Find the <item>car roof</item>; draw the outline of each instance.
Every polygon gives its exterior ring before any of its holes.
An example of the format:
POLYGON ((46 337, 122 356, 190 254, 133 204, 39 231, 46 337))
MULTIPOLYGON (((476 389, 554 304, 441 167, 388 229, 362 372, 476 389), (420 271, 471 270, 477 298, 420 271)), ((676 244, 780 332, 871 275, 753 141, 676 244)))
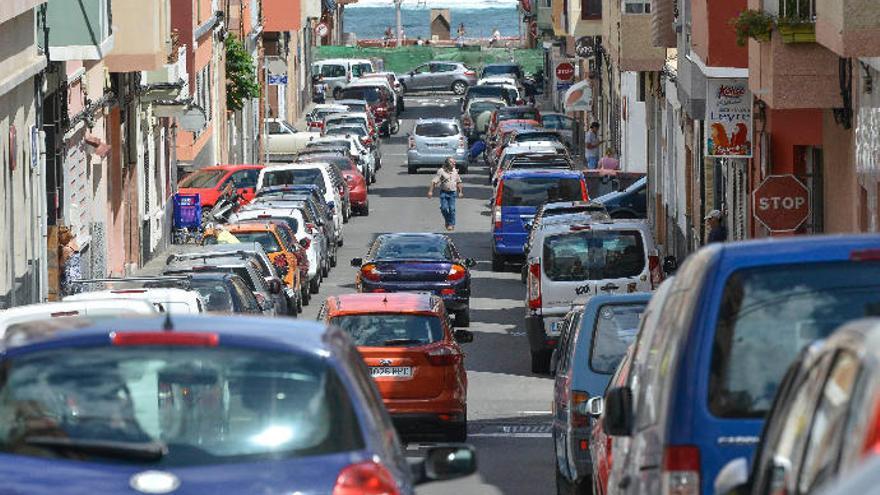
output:
POLYGON ((880 234, 850 234, 847 235, 797 236, 744 241, 733 243, 721 243, 711 245, 708 249, 713 250, 723 266, 730 267, 791 264, 810 262, 859 259, 860 253, 868 249, 870 257, 875 252, 880 253, 880 234))
POLYGON ((64 297, 62 301, 88 301, 94 299, 148 299, 152 301, 166 301, 170 302, 179 301, 192 301, 198 298, 198 294, 193 291, 177 288, 139 288, 118 289, 86 291, 64 297))
POLYGON ((421 118, 416 122, 417 124, 436 123, 458 123, 458 119, 453 118, 429 117, 431 118, 421 118))
POLYGON ((218 165, 214 165, 200 168, 192 173, 196 173, 202 171, 209 171, 216 170, 231 171, 247 169, 260 169, 264 168, 264 165, 258 164, 222 164, 218 165))
POLYGON ((273 231, 277 230, 277 226, 271 223, 247 220, 239 223, 225 225, 225 228, 230 231, 238 231, 242 232, 253 231, 273 231))
POLYGON ((486 64, 485 63, 484 68, 491 67, 519 67, 519 64, 512 62, 495 62, 493 63, 486 64))
POLYGON ((353 314, 403 312, 425 312, 434 313, 438 303, 438 299, 430 293, 399 292, 395 293, 360 293, 340 295, 328 298, 328 302, 333 306, 331 314, 353 314))
POLYGON ((103 315, 133 313, 153 314, 157 313, 155 308, 148 300, 138 299, 97 299, 92 299, 73 301, 59 301, 19 306, 0 311, 0 338, 3 338, 8 327, 26 322, 48 320, 62 317, 66 318, 75 317, 85 312, 97 311, 103 315))
POLYGON ((545 212, 557 209, 563 209, 577 207, 594 208, 597 210, 604 210, 604 206, 600 203, 592 201, 565 201, 561 202, 551 202, 543 204, 543 211, 545 212))
POLYGON ((563 170, 555 169, 551 170, 533 169, 515 169, 502 172, 502 178, 507 179, 513 179, 537 177, 560 178, 573 178, 582 179, 583 175, 580 171, 570 170, 563 170))
POLYGON ((333 334, 342 332, 318 323, 295 319, 236 316, 203 315, 196 317, 184 315, 165 315, 158 317, 121 317, 110 319, 70 318, 48 327, 44 324, 25 326, 15 333, 14 337, 0 342, 0 347, 8 349, 31 345, 45 345, 53 347, 63 347, 65 343, 72 345, 85 342, 108 343, 111 335, 115 333, 158 331, 218 334, 221 347, 227 341, 235 345, 257 346, 261 348, 298 352, 326 359, 336 349, 339 339, 328 338, 333 334), (170 323, 171 330, 165 330, 166 323, 170 323))

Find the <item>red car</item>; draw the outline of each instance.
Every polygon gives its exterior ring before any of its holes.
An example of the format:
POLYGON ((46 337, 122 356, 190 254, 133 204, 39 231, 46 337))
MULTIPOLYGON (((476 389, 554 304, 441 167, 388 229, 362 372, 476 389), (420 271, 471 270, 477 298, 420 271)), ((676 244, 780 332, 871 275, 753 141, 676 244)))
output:
MULTIPOLYGON (((619 438, 615 439, 604 432, 604 418, 601 411, 587 411, 594 418, 589 445, 592 462, 593 495, 606 495, 608 491, 608 482, 612 471, 613 455, 612 442, 623 443, 628 439, 619 438)), ((628 384, 634 349, 631 345, 617 369, 609 384, 608 389, 625 386, 628 384)))
POLYGON ((310 153, 308 154, 302 154, 297 158, 297 162, 315 162, 330 163, 334 165, 339 169, 349 188, 349 198, 351 206, 353 212, 362 216, 369 216, 369 206, 368 189, 366 181, 364 177, 358 169, 356 164, 348 157, 337 153, 310 153))
POLYGON ((242 205, 250 202, 254 197, 258 177, 263 165, 216 165, 202 168, 184 177, 178 184, 179 194, 200 194, 202 207, 213 207, 219 197, 226 187, 233 187, 242 197, 242 205))

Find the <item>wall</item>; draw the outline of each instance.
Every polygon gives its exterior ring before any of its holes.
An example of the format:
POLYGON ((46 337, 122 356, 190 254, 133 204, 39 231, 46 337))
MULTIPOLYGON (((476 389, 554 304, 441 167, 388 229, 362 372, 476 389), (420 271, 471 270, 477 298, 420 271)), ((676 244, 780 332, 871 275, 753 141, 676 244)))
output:
MULTIPOLYGON (((271 32, 297 31, 301 26, 301 9, 300 0, 263 0, 263 9, 264 31, 271 32)), ((306 0, 307 3, 311 0, 306 0)))
POLYGON ((647 135, 645 102, 638 102, 638 89, 639 77, 637 72, 626 72, 621 74, 621 96, 626 102, 626 112, 623 124, 623 145, 620 151, 621 169, 630 172, 638 172, 645 173, 647 169, 647 135))
POLYGON ((835 122, 832 111, 827 109, 823 114, 823 146, 824 164, 823 168, 824 188, 824 233, 835 233, 858 232, 860 228, 859 224, 860 198, 855 163, 855 148, 854 131, 846 130, 835 122))
POLYGON ((736 34, 734 28, 730 25, 730 21, 738 16, 740 12, 746 8, 747 0, 725 0, 721 2, 710 0, 692 0, 691 47, 708 66, 723 67, 748 67, 748 50, 746 46, 741 47, 736 44, 736 34))
MULTIPOLYGON (((111 72, 124 72, 159 69, 165 62, 167 51, 165 44, 170 35, 169 31, 170 13, 169 0, 112 0, 112 19, 114 35, 114 48, 104 59, 111 72)), ((184 37, 181 32, 181 40, 190 39, 184 37)))
MULTIPOLYGON (((817 109, 795 110, 776 110, 767 108, 767 130, 771 137, 771 148, 770 161, 772 173, 781 174, 789 174, 795 172, 795 146, 821 146, 823 142, 823 112, 817 109)), ((759 121, 755 128, 760 128, 759 121)))

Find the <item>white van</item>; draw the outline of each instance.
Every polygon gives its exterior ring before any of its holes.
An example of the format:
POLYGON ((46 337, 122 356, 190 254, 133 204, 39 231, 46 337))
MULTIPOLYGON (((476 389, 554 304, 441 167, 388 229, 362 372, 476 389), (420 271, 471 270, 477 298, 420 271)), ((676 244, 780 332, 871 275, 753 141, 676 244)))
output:
POLYGON ((319 75, 323 77, 323 83, 327 86, 327 90, 336 98, 339 91, 350 82, 353 78, 357 78, 364 74, 375 72, 375 68, 372 61, 365 59, 327 59, 317 61, 312 64, 312 77, 319 75))
POLYGON ((526 329, 531 351, 533 372, 547 372, 552 351, 559 336, 559 324, 574 305, 582 305, 595 295, 651 292, 662 280, 658 254, 650 228, 643 220, 591 220, 571 221, 578 216, 573 215, 568 223, 563 216, 542 224, 534 234, 527 254, 526 329))
POLYGON ((197 314, 206 312, 206 305, 197 291, 174 288, 128 288, 109 290, 84 292, 64 297, 62 301, 80 301, 91 302, 110 299, 127 301, 140 300, 145 300, 152 304, 156 310, 163 313, 167 312, 173 314, 197 314))
POLYGON ((31 322, 58 318, 84 316, 93 317, 104 317, 157 314, 156 308, 152 304, 145 300, 134 301, 130 300, 98 299, 91 299, 82 301, 66 301, 35 304, 20 306, 0 311, 0 338, 4 337, 8 331, 17 325, 31 322))
POLYGON ((257 184, 257 191, 265 187, 299 184, 318 184, 326 202, 332 213, 337 235, 337 241, 340 247, 343 243, 343 203, 338 190, 335 186, 330 170, 331 164, 319 162, 305 162, 293 164, 273 164, 264 168, 260 172, 257 184))

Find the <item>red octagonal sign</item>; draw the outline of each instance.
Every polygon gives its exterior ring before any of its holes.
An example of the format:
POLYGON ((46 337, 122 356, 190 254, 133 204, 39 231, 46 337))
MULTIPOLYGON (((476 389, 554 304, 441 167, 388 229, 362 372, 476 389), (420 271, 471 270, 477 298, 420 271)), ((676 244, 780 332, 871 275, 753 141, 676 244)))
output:
POLYGON ((557 80, 562 81, 567 81, 571 80, 574 76, 575 70, 574 66, 568 62, 562 62, 556 65, 555 72, 557 80))
POLYGON ((755 218, 771 232, 790 232, 796 230, 810 216, 810 194, 806 186, 793 175, 773 175, 767 177, 757 188, 753 193, 753 213, 755 218))

